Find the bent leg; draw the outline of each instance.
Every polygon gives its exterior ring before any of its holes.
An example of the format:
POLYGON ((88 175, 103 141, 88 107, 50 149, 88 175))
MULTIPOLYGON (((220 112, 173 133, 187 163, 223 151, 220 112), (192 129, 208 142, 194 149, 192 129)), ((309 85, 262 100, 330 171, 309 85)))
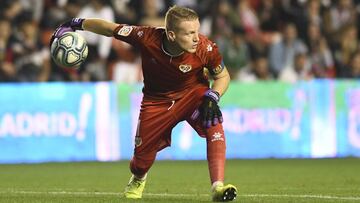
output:
POLYGON ((124 196, 130 199, 138 199, 142 198, 142 194, 146 183, 146 175, 154 162, 157 152, 165 147, 170 145, 171 131, 174 125, 174 120, 171 113, 168 110, 169 106, 168 102, 163 102, 143 101, 142 104, 135 139, 135 144, 134 155, 130 163, 130 169, 133 175, 131 176, 130 180, 125 189, 124 196))
POLYGON ((163 102, 143 101, 141 109, 138 123, 137 130, 135 137, 135 142, 134 155, 130 163, 130 170, 136 177, 140 178, 144 176, 148 171, 154 162, 157 152, 166 147, 170 145, 171 139, 171 131, 175 124, 172 114, 168 109, 172 102, 163 102))
POLYGON ((135 153, 131 161, 130 162, 130 170, 136 177, 140 178, 144 177, 152 165, 156 157, 156 152, 158 151, 152 151, 154 152, 149 152, 149 153, 145 155, 137 154, 135 153))

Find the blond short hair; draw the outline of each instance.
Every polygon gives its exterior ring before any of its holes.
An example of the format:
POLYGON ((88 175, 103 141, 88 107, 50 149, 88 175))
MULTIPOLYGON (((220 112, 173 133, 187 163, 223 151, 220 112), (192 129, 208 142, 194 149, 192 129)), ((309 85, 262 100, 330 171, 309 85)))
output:
POLYGON ((199 19, 198 14, 193 10, 189 8, 177 6, 175 5, 171 7, 170 7, 166 13, 165 18, 165 22, 166 30, 168 31, 173 30, 171 31, 176 31, 176 25, 177 25, 182 21, 188 21, 195 20, 199 19))

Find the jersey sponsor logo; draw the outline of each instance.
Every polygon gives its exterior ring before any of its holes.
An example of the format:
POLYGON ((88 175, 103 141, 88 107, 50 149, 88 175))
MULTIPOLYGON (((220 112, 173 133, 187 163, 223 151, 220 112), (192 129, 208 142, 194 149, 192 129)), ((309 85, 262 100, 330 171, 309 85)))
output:
POLYGON ((180 65, 179 66, 179 70, 183 72, 183 73, 187 73, 187 72, 191 71, 192 67, 191 65, 186 64, 182 64, 180 65))
POLYGON ((129 35, 133 29, 133 27, 131 26, 123 26, 118 32, 117 34, 121 36, 125 36, 125 37, 129 35))
POLYGON ((211 142, 218 141, 224 141, 224 138, 223 138, 221 133, 219 132, 215 132, 212 136, 211 142))

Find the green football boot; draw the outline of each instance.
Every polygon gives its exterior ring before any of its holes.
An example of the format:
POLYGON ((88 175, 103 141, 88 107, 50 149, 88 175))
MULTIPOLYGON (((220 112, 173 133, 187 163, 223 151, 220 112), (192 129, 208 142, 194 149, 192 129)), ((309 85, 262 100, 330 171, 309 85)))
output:
POLYGON ((124 196, 129 199, 138 199, 142 198, 142 194, 145 187, 146 179, 143 180, 135 178, 134 175, 132 175, 129 182, 126 187, 125 189, 124 196))
POLYGON ((212 191, 212 200, 215 202, 225 202, 235 200, 237 195, 237 188, 233 185, 229 184, 225 185, 225 186, 221 184, 221 185, 216 186, 212 191))

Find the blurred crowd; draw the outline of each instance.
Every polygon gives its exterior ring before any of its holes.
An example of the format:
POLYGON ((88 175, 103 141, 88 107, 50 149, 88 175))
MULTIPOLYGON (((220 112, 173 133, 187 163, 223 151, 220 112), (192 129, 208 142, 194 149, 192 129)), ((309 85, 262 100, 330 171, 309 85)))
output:
POLYGON ((136 83, 142 81, 141 66, 141 61, 138 50, 127 44, 110 38, 86 32, 80 32, 86 38, 89 48, 89 56, 85 63, 77 70, 57 67, 51 59, 49 49, 49 40, 54 29, 60 24, 74 17, 93 18, 99 18, 120 23, 138 25, 163 26, 164 22, 163 16, 168 8, 175 4, 192 8, 199 13, 201 24, 201 32, 217 43, 233 81, 279 80, 289 82, 295 82, 299 80, 310 80, 314 78, 360 78, 360 51, 359 46, 360 0, 0 0, 0 82, 72 81, 111 81, 127 83, 136 83))

